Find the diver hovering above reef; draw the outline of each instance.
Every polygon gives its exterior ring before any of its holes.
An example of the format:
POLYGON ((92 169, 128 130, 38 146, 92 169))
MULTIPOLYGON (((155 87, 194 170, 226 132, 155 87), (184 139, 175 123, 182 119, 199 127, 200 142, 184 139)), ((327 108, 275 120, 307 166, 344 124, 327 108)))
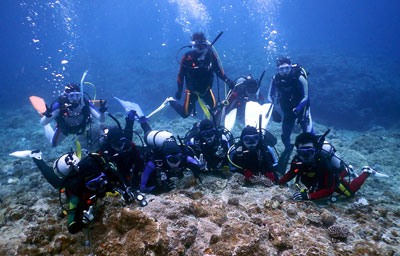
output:
POLYGON ((183 57, 180 64, 180 69, 177 80, 178 90, 175 95, 176 100, 181 100, 183 89, 183 84, 186 83, 186 93, 184 105, 180 105, 177 101, 170 101, 169 103, 176 112, 184 118, 187 118, 190 114, 194 114, 195 104, 198 101, 209 119, 209 114, 206 105, 211 109, 216 107, 216 101, 212 89, 214 77, 214 73, 221 79, 228 84, 231 89, 234 84, 224 73, 215 52, 211 49, 213 45, 222 33, 211 43, 207 41, 203 33, 194 33, 192 36, 192 50, 186 53, 183 57))
POLYGON ((272 119, 276 122, 282 122, 282 133, 281 138, 285 148, 279 160, 279 168, 281 173, 286 172, 286 166, 293 148, 290 137, 296 121, 300 124, 303 132, 309 132, 314 133, 310 109, 309 90, 307 74, 304 68, 297 64, 292 64, 290 58, 286 57, 282 57, 277 60, 276 64, 278 73, 273 76, 268 94, 268 100, 274 104, 274 110, 272 113, 272 119))
POLYGON ((347 197, 353 196, 355 192, 359 190, 369 176, 372 175, 378 177, 388 177, 387 175, 380 173, 368 166, 363 167, 362 172, 359 176, 354 172, 351 166, 347 166, 337 155, 334 147, 325 141, 325 137, 329 130, 322 136, 317 136, 311 133, 306 132, 301 134, 296 137, 295 145, 297 149, 297 154, 292 160, 290 169, 278 182, 278 184, 283 184, 295 178, 295 182, 299 190, 293 194, 294 201, 312 200, 330 197, 335 200, 334 192, 347 197), (307 188, 300 189, 302 184, 307 188), (348 180, 344 179, 348 175, 348 180))
POLYGON ((45 109, 46 109, 42 114, 43 116, 39 122, 44 126, 46 136, 53 147, 57 147, 65 137, 70 134, 81 134, 85 133, 88 124, 92 121, 92 116, 100 120, 100 122, 104 122, 105 118, 105 113, 107 109, 106 105, 106 101, 100 100, 100 108, 98 109, 93 105, 83 96, 79 85, 75 84, 69 84, 65 86, 64 92, 49 108, 46 104, 45 109), (50 122, 56 120, 57 124, 55 130, 51 127, 50 122))
MULTIPOLYGON (((263 110, 267 110, 267 113, 271 112, 272 108, 272 104, 264 104, 264 97, 260 92, 261 82, 265 74, 265 70, 258 80, 249 75, 235 79, 233 88, 228 93, 223 101, 215 115, 218 123, 222 122, 227 130, 231 131, 237 121, 241 126, 241 128, 247 125, 253 126, 257 124, 254 123, 246 123, 246 119, 249 122, 253 118, 248 115, 254 116, 258 120, 259 114, 263 114, 263 110)), ((265 128, 268 123, 269 118, 264 120, 265 128)))

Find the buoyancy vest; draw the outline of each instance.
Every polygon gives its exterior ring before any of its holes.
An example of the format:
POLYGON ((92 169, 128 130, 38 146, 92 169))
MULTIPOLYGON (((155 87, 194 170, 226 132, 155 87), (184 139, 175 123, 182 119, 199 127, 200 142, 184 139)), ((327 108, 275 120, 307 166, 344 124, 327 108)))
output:
POLYGON ((57 102, 59 105, 60 113, 56 119, 57 123, 57 127, 65 134, 81 134, 85 132, 86 126, 91 120, 90 115, 90 107, 89 103, 85 98, 84 105, 79 112, 78 112, 73 116, 69 113, 74 109, 71 109, 71 105, 66 97, 61 96, 57 102), (73 118, 79 120, 80 118, 80 122, 77 125, 71 126, 67 121, 68 118, 73 118))
POLYGON ((276 74, 273 78, 273 83, 277 89, 278 97, 281 106, 283 111, 287 112, 287 111, 291 112, 293 108, 297 107, 297 106, 303 98, 303 90, 301 82, 300 82, 298 77, 303 76, 307 79, 308 75, 304 68, 297 64, 292 64, 292 71, 290 75, 286 77, 279 75, 281 74, 276 74))

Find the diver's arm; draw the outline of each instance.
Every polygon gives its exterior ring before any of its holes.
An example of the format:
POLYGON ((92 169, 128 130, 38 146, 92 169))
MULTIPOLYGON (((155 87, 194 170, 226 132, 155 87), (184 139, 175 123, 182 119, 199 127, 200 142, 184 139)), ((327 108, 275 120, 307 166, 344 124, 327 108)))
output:
POLYGON ((299 80, 302 86, 303 97, 302 99, 296 108, 296 112, 299 113, 301 112, 308 103, 309 101, 308 81, 307 80, 304 76, 300 75, 299 80))
POLYGON ((44 126, 48 124, 53 120, 57 118, 59 116, 60 110, 59 108, 56 109, 51 112, 51 117, 44 116, 41 118, 40 123, 43 127, 44 126))
POLYGON ((93 116, 101 122, 104 122, 105 120, 105 113, 100 113, 100 112, 96 107, 91 104, 89 104, 89 107, 91 115, 93 116))
POLYGON ((130 141, 132 141, 133 137, 133 132, 134 120, 133 118, 125 117, 125 127, 123 131, 125 137, 130 141))
POLYGON ((147 184, 149 180, 150 176, 155 170, 155 166, 153 162, 151 161, 149 161, 146 166, 141 178, 140 189, 140 191, 145 193, 152 192, 155 188, 157 186, 152 186, 148 187, 147 184))
POLYGON ((228 82, 229 80, 227 76, 225 74, 223 70, 218 61, 218 59, 215 53, 211 49, 212 56, 211 54, 212 60, 212 64, 213 70, 219 78, 225 82, 228 82))
POLYGON ((201 170, 204 170, 206 166, 202 163, 201 163, 192 157, 188 156, 187 155, 186 162, 186 167, 190 169, 192 171, 193 175, 195 178, 199 178, 199 174, 201 170))
POLYGON ((276 94, 275 96, 276 92, 276 87, 274 81, 275 77, 275 75, 271 81, 268 93, 267 98, 268 101, 274 104, 276 104, 275 100, 276 94))
POLYGON ((185 53, 181 61, 180 68, 177 80, 178 91, 182 93, 184 81, 184 77, 186 73, 185 62, 187 57, 185 53))
POLYGON ((296 163, 292 162, 290 170, 282 177, 281 177, 277 183, 278 185, 284 184, 288 182, 294 178, 296 177, 296 170, 298 170, 298 167, 296 163))

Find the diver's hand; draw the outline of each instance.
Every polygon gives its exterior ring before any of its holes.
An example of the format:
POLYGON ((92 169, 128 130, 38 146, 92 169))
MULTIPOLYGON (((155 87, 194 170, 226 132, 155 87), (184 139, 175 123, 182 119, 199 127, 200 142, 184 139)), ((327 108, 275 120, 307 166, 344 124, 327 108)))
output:
POLYGON ((295 108, 293 108, 292 111, 296 117, 298 114, 297 109, 295 108))
POLYGON ((254 178, 254 174, 251 170, 247 169, 245 169, 244 172, 245 180, 246 182, 253 183, 252 178, 254 178))
POLYGON ((219 146, 215 154, 216 156, 221 158, 226 156, 226 153, 223 147, 221 146, 219 146))
POLYGON ((195 161, 196 159, 199 165, 199 170, 202 171, 208 171, 206 159, 205 161, 203 154, 200 154, 199 158, 195 157, 195 161))
POLYGON ((178 100, 180 100, 182 96, 182 90, 178 90, 175 95, 175 98, 178 100))
POLYGON ((130 110, 127 115, 127 118, 131 121, 133 121, 137 115, 137 112, 134 110, 130 110))
POLYGON ((305 191, 298 191, 293 194, 293 199, 294 201, 298 201, 298 202, 306 200, 310 200, 309 194, 305 191))
POLYGON ((142 117, 138 117, 140 118, 138 119, 140 124, 144 124, 148 122, 148 118, 145 116, 140 116, 142 117))
POLYGON ((101 114, 103 114, 107 111, 108 107, 107 109, 106 104, 107 100, 104 100, 100 99, 100 106, 99 110, 101 114))
POLYGON ((166 180, 162 182, 163 189, 166 191, 170 191, 176 187, 174 182, 170 180, 166 180))
POLYGON ((52 116, 52 112, 50 108, 49 108, 47 104, 45 104, 46 110, 46 111, 41 114, 47 117, 47 118, 51 118, 52 116))

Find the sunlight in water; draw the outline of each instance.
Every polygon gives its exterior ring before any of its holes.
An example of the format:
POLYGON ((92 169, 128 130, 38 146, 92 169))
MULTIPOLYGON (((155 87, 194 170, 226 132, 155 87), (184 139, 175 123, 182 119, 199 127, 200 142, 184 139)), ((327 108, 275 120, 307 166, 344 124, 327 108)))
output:
POLYGON ((198 0, 170 0, 168 2, 177 4, 178 8, 178 17, 176 18, 176 22, 181 25, 184 32, 192 34, 192 33, 197 31, 201 31, 207 34, 209 25, 212 19, 208 13, 206 7, 198 0))

